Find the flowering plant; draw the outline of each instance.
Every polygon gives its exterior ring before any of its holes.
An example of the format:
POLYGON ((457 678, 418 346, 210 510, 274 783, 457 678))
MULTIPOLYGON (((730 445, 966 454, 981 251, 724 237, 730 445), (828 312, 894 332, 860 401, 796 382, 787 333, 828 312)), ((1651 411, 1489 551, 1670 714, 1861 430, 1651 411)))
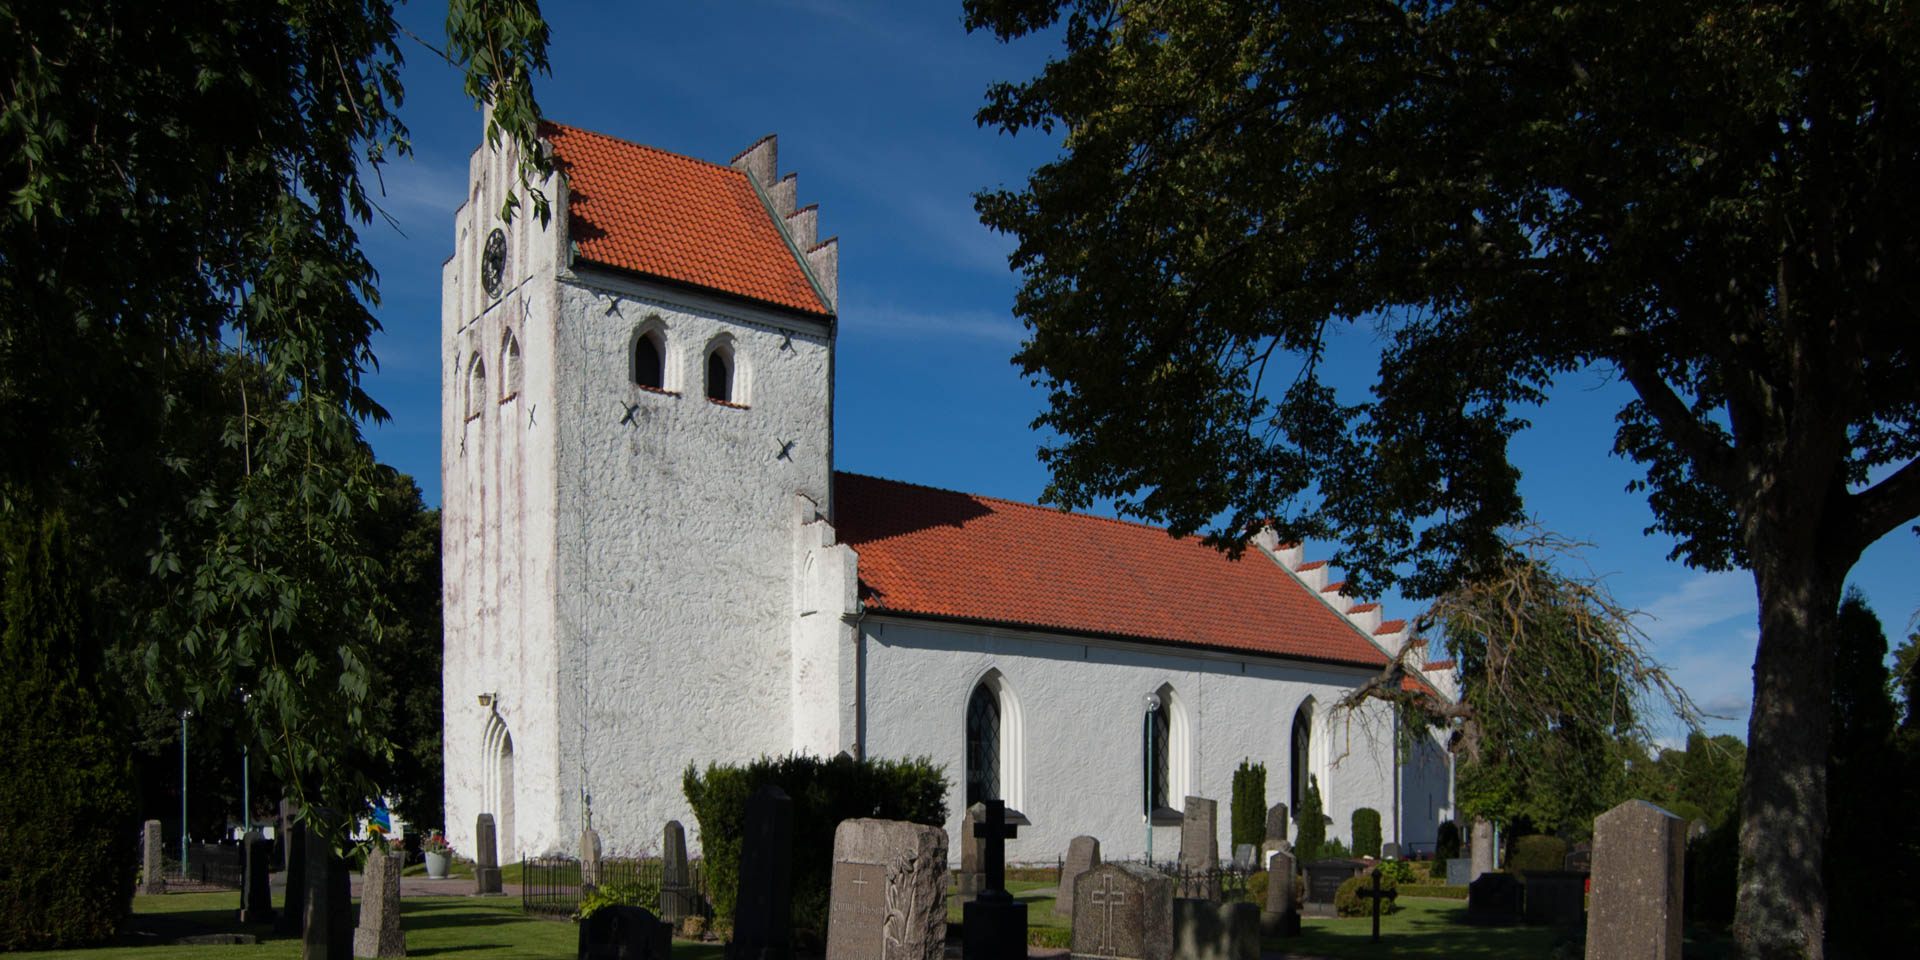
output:
POLYGON ((442 832, 437 830, 428 834, 422 841, 421 848, 423 853, 446 855, 451 853, 451 846, 442 832))

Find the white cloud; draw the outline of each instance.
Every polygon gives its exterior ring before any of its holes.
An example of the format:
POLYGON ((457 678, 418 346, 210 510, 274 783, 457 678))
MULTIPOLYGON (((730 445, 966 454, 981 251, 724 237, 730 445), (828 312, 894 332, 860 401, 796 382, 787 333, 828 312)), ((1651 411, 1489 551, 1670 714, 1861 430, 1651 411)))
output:
POLYGON ((422 162, 417 158, 399 158, 382 166, 377 176, 365 171, 370 201, 401 223, 403 230, 423 225, 440 227, 450 223, 454 212, 464 200, 468 174, 464 167, 438 167, 422 162))
POLYGON ((843 302, 840 314, 843 323, 858 330, 862 336, 919 338, 936 337, 954 337, 1017 345, 1024 337, 1024 329, 1006 313, 982 310, 965 310, 930 312, 890 305, 853 305, 843 302))
MULTIPOLYGON (((1758 639, 1756 600, 1751 575, 1740 571, 1693 574, 1654 599, 1643 610, 1640 625, 1647 635, 1651 654, 1667 668, 1670 677, 1705 712, 1717 718, 1706 721, 1708 732, 1744 735, 1752 694, 1751 668, 1758 639)), ((1653 724, 1668 735, 1660 738, 1662 743, 1676 735, 1684 739, 1676 724, 1653 724)))

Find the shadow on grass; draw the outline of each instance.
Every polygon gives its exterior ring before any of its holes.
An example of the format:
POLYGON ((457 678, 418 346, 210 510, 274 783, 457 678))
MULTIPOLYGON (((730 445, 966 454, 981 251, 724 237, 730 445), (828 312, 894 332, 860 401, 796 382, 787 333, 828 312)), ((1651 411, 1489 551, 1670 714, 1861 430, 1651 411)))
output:
POLYGON ((476 950, 501 950, 508 949, 514 945, 506 943, 483 943, 441 947, 417 948, 408 947, 407 956, 412 957, 434 956, 444 954, 451 954, 476 950))

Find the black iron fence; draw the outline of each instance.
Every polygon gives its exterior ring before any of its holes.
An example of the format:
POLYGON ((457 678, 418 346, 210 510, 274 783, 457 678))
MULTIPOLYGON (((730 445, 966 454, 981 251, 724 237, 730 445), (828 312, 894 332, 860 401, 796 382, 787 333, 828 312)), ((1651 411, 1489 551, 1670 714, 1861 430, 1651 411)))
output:
MULTIPOLYGON (((569 917, 577 912, 583 897, 582 867, 579 860, 564 856, 523 859, 521 884, 524 913, 551 917, 569 917)), ((664 873, 664 861, 658 858, 607 858, 600 861, 597 885, 638 889, 646 907, 658 913, 658 895, 664 873)), ((710 911, 704 866, 700 859, 689 863, 689 876, 696 912, 704 914, 710 911)))
POLYGON ((237 889, 242 888, 244 875, 243 848, 238 844, 215 844, 193 843, 188 845, 188 877, 206 885, 226 887, 237 889))
POLYGON ((1130 862, 1147 866, 1172 879, 1174 883, 1174 897, 1178 899, 1204 899, 1219 903, 1247 900, 1249 879, 1257 871, 1251 866, 1239 866, 1224 862, 1212 868, 1200 868, 1173 862, 1150 862, 1141 860, 1107 861, 1108 862, 1130 862))

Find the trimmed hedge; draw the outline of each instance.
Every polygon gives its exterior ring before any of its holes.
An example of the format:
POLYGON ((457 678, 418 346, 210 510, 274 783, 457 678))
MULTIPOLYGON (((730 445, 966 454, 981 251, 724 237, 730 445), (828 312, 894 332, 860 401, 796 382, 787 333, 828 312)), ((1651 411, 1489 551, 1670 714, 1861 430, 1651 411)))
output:
POLYGON ((1379 858, 1382 844, 1381 815, 1377 810, 1365 807, 1354 810, 1351 821, 1352 852, 1355 857, 1379 858))
POLYGON ((1241 844, 1251 844, 1258 850, 1264 841, 1266 804, 1266 769, 1263 764, 1253 764, 1244 759, 1233 775, 1231 805, 1231 837, 1234 850, 1241 844))
POLYGON ((780 787, 793 801, 792 897, 795 928, 825 934, 830 889, 834 832, 841 821, 854 818, 875 818, 916 822, 945 829, 947 784, 944 768, 923 757, 907 760, 856 760, 844 754, 828 760, 806 755, 759 759, 745 766, 710 764, 703 775, 691 764, 683 776, 683 789, 698 822, 710 897, 717 917, 731 921, 737 901, 742 832, 748 799, 763 785, 780 787))
POLYGON ((1526 870, 1550 870, 1557 871, 1565 869, 1566 845, 1560 838, 1547 835, 1528 835, 1516 838, 1513 842, 1510 860, 1506 866, 1507 870, 1516 874, 1526 870))
POLYGON ((1415 897, 1431 897, 1464 900, 1468 898, 1469 889, 1466 885, 1453 886, 1438 884, 1403 884, 1398 887, 1400 895, 1415 897))
MULTIPOLYGON (((1338 915, 1342 917, 1371 917, 1373 913, 1372 898, 1360 896, 1359 891, 1363 889, 1371 890, 1374 879, 1373 874, 1363 874, 1348 879, 1342 883, 1335 895, 1334 902, 1338 915)), ((1400 909, 1397 904, 1398 884, 1389 877, 1380 876, 1380 889, 1387 897, 1380 907, 1380 915, 1388 915, 1400 909)))
POLYGON ((129 913, 139 856, 128 739, 115 721, 123 680, 105 676, 101 640, 84 622, 86 580, 72 564, 64 521, 58 515, 36 523, 11 521, 0 528, 0 657, 9 675, 0 688, 0 950, 34 950, 94 944, 111 938, 119 921, 129 913))

